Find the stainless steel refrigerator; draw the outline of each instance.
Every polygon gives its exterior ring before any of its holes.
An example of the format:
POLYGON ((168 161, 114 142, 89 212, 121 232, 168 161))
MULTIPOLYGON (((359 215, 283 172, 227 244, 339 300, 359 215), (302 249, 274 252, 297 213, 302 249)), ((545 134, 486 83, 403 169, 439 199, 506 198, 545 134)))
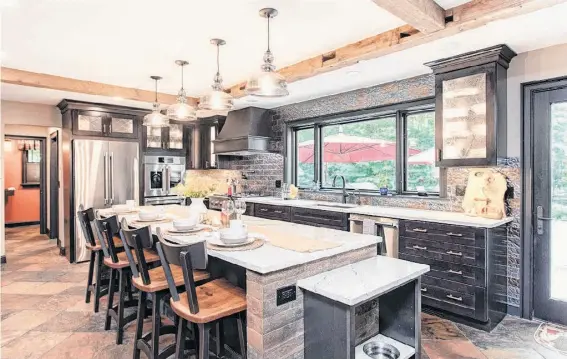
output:
POLYGON ((82 232, 76 214, 81 204, 86 208, 94 207, 94 209, 110 207, 114 204, 123 204, 128 200, 134 200, 139 204, 139 144, 135 142, 88 140, 73 140, 73 174, 74 208, 73 218, 75 222, 74 245, 70 249, 75 251, 75 262, 89 261, 90 253, 85 247, 86 239, 82 232))

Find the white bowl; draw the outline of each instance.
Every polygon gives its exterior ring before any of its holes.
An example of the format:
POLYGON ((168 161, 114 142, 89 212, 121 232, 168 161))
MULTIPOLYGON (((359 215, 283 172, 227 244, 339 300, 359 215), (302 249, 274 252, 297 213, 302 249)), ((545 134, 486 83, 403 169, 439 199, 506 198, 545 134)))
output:
POLYGON ((173 220, 173 226, 176 230, 181 231, 187 231, 193 229, 198 223, 198 218, 196 217, 189 217, 191 218, 179 219, 173 220))
POLYGON ((149 221, 157 219, 159 216, 159 214, 155 212, 149 211, 140 211, 138 215, 140 220, 145 221, 149 221))
POLYGON ((236 244, 245 243, 248 238, 248 232, 244 229, 240 230, 236 230, 232 228, 226 228, 219 231, 220 237, 219 237, 222 242, 226 244, 236 244))

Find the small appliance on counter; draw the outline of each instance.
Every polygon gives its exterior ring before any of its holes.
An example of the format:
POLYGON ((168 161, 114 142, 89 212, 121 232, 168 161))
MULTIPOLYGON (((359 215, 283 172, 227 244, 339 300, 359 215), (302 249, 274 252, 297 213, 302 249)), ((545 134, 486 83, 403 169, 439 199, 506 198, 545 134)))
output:
POLYGON ((171 190, 181 182, 186 168, 186 159, 182 156, 144 156, 143 162, 144 180, 144 205, 162 205, 181 204, 185 201, 184 197, 176 194, 171 190))

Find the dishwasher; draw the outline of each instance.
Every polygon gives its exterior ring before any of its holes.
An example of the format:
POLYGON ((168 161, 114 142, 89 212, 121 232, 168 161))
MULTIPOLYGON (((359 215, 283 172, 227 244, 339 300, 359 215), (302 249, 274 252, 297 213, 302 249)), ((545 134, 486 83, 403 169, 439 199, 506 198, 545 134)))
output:
POLYGON ((394 258, 398 258, 399 248, 399 220, 390 218, 370 216, 365 215, 351 214, 349 218, 350 224, 350 232, 355 233, 368 234, 382 237, 382 242, 378 246, 378 254, 394 258))

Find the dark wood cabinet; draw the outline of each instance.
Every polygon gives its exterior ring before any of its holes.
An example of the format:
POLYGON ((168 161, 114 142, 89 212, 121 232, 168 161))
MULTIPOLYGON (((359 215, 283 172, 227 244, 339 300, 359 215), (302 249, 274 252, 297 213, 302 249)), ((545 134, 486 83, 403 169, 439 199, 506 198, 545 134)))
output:
POLYGON ((214 116, 200 119, 195 130, 195 137, 199 137, 195 147, 196 153, 196 158, 194 161, 194 167, 200 169, 211 169, 218 168, 218 157, 214 152, 214 144, 213 142, 224 125, 226 117, 222 116, 214 116))
POLYGON ((254 207, 254 216, 262 218, 277 220, 286 221, 288 222, 291 221, 291 208, 287 206, 282 206, 272 205, 266 204, 256 203, 254 207))
POLYGON ((436 165, 440 167, 473 166, 491 166, 497 164, 497 159, 506 157, 507 137, 507 71, 510 62, 517 54, 504 44, 432 62, 425 64, 434 70, 435 78, 436 116, 436 165))
POLYGON ((422 277, 422 304, 453 314, 471 319, 491 328, 500 322, 507 311, 506 297, 507 293, 506 267, 507 263, 507 232, 506 225, 489 229, 416 221, 400 221, 400 242, 399 255, 400 259, 429 265, 431 270, 422 277))
POLYGON ((142 126, 143 130, 142 143, 144 152, 149 153, 164 153, 176 155, 187 155, 191 146, 191 140, 192 124, 174 121, 170 121, 169 126, 165 127, 152 127, 142 126))
POLYGON ((337 212, 307 208, 293 207, 291 209, 291 222, 296 223, 339 230, 348 231, 348 214, 346 213, 337 212))
POLYGON ((72 110, 72 135, 81 136, 110 137, 115 138, 134 139, 138 138, 141 116, 131 114, 114 112, 81 110, 72 110))

